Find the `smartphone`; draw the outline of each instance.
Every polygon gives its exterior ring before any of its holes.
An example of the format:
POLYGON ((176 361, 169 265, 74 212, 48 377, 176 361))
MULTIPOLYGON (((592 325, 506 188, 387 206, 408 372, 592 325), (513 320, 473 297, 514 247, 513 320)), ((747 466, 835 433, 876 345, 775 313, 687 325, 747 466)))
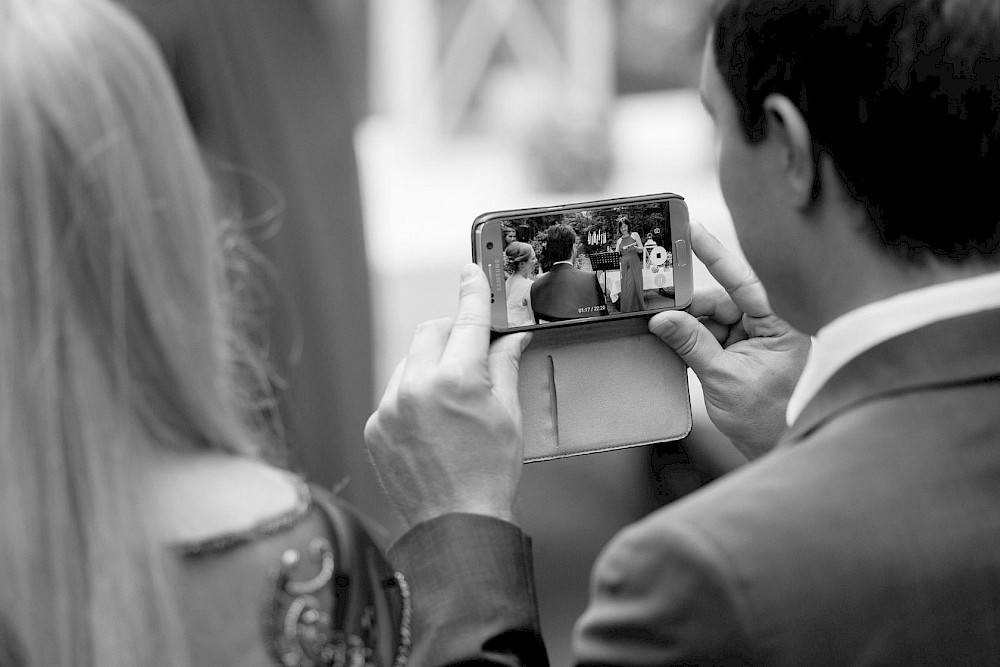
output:
POLYGON ((491 327, 497 333, 546 328, 647 315, 665 310, 686 308, 691 302, 693 287, 688 211, 682 196, 665 193, 537 208, 489 212, 476 217, 472 227, 472 258, 486 273, 492 290, 491 327))

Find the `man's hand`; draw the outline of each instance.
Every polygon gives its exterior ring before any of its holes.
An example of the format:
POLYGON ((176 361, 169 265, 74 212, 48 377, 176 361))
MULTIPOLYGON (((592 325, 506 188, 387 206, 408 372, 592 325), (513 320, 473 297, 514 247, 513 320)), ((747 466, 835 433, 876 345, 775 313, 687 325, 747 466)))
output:
POLYGON ((396 368, 379 406, 366 425, 365 436, 368 451, 387 494, 410 526, 448 512, 470 512, 511 520, 513 503, 523 464, 523 446, 517 386, 520 355, 529 338, 527 334, 507 335, 490 344, 490 288, 480 267, 470 264, 463 269, 457 318, 426 322, 416 330, 407 358, 396 368))
POLYGON ((658 314, 650 320, 649 329, 676 351, 698 376, 703 388, 707 413, 715 425, 749 458, 755 458, 772 448, 784 430, 787 403, 805 363, 810 346, 810 340, 772 312, 763 286, 749 267, 723 247, 718 240, 697 223, 691 222, 691 241, 693 250, 724 289, 697 291, 688 312, 671 311, 658 314))

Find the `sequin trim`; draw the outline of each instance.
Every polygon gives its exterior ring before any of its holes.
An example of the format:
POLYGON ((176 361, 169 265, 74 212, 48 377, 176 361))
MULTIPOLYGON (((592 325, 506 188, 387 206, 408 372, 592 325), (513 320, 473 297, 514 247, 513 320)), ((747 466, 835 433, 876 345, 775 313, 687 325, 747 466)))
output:
POLYGON ((394 572, 397 586, 399 587, 402 601, 402 607, 399 645, 394 663, 394 667, 406 667, 409 657, 411 645, 411 628, 412 605, 409 586, 401 572, 394 572))
MULTIPOLYGON (((264 614, 264 632, 276 667, 376 667, 374 645, 380 632, 388 629, 377 627, 375 607, 365 606, 359 623, 360 633, 347 633, 337 626, 334 617, 341 612, 331 598, 334 587, 344 585, 336 571, 335 555, 330 542, 321 538, 313 541, 309 549, 311 556, 319 558, 318 572, 304 580, 293 579, 292 574, 306 564, 298 551, 290 549, 283 554, 275 585, 274 597, 270 600, 264 614)), ((391 667, 406 667, 410 656, 412 607, 409 585, 401 573, 397 572, 378 583, 385 593, 392 588, 398 588, 401 604, 398 635, 391 667)), ((360 580, 346 583, 360 585, 360 580)))
POLYGON ((307 483, 298 476, 294 480, 298 497, 296 504, 286 512, 263 520, 247 530, 225 533, 215 537, 195 542, 182 542, 174 546, 175 551, 182 557, 198 557, 210 554, 217 554, 277 533, 287 529, 300 521, 309 513, 312 502, 312 494, 307 483))

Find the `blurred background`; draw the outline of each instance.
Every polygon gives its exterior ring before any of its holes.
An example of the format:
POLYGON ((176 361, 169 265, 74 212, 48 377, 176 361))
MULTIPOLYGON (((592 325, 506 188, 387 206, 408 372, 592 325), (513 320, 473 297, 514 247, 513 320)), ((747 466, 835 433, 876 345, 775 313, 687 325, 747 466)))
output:
MULTIPOLYGON (((699 102, 697 87, 709 3, 701 0, 241 0, 122 0, 144 20, 163 48, 196 131, 233 204, 274 269, 268 334, 292 465, 340 492, 381 525, 385 547, 403 528, 382 495, 364 453, 362 429, 419 321, 455 313, 460 266, 471 260, 470 224, 483 212, 670 191, 686 197, 690 213, 735 250, 735 237, 714 176, 712 125, 699 102)), ((567 664, 571 626, 586 604, 589 571, 602 546, 622 527, 740 464, 743 460, 706 420, 697 381, 690 376, 695 428, 686 441, 527 465, 517 508, 520 523, 532 537, 542 622, 553 664, 567 664)), ((696 286, 711 279, 696 262, 696 286)))

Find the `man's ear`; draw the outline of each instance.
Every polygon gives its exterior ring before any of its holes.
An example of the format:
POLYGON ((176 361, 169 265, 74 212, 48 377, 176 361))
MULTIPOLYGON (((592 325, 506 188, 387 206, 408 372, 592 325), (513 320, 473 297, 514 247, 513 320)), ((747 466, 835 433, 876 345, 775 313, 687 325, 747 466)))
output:
POLYGON ((817 176, 812 147, 811 135, 807 124, 799 109, 784 95, 775 93, 767 96, 763 102, 763 106, 767 123, 767 140, 779 153, 779 167, 789 193, 796 204, 804 208, 810 204, 814 195, 814 184, 817 176))

